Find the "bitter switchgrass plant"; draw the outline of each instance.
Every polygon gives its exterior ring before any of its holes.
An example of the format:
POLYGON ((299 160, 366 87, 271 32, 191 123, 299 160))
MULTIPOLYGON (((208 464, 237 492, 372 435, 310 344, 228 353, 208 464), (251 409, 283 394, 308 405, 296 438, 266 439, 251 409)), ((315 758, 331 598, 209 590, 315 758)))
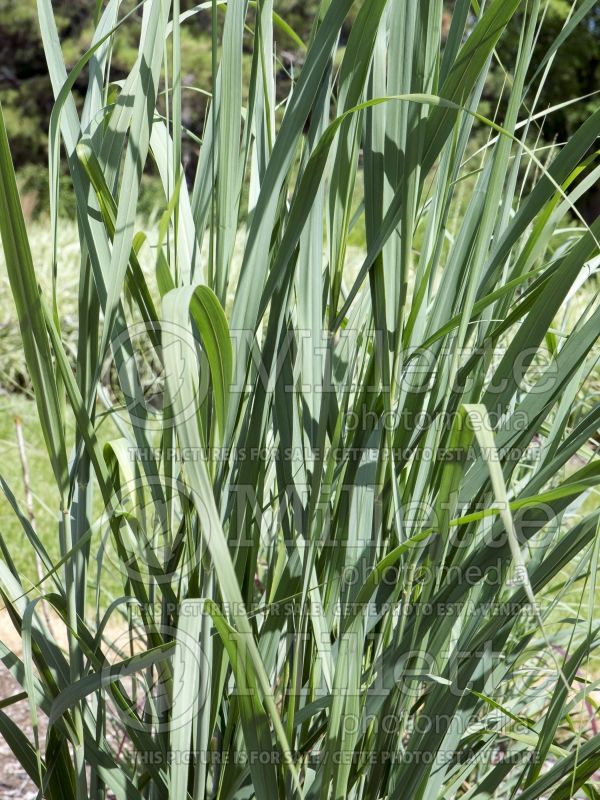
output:
POLYGON ((576 36, 594 0, 577 3, 562 33, 540 64, 530 60, 546 7, 542 0, 456 0, 447 38, 442 42, 443 0, 323 0, 286 97, 281 97, 276 29, 286 28, 270 0, 203 3, 182 13, 179 0, 152 0, 122 14, 119 0, 98 3, 92 45, 68 73, 64 65, 50 0, 38 0, 40 27, 55 98, 49 129, 50 236, 56 243, 59 156, 64 153, 76 197, 80 252, 76 370, 61 334, 61 251, 52 248, 53 290, 39 291, 2 121, 0 125, 0 228, 22 341, 60 502, 57 515, 62 557, 54 562, 5 482, 2 487, 45 574, 35 587, 22 579, 3 540, 0 591, 23 652, 0 645, 1 660, 24 689, 31 713, 31 735, 11 722, 11 707, 23 694, 2 701, 0 730, 43 798, 380 798, 599 797, 593 781, 600 766, 600 737, 594 717, 598 686, 588 664, 599 637, 592 615, 599 547, 595 445, 600 420, 594 347, 600 331, 596 276, 600 219, 588 226, 577 212, 577 201, 600 177, 596 153, 600 109, 568 140, 548 149, 541 139, 547 109, 538 107, 539 91, 567 36, 576 36), (204 131, 187 131, 183 123, 180 29, 196 14, 212 23, 212 79, 204 131), (137 259, 146 237, 135 230, 141 172, 152 162, 165 191, 151 255, 156 268, 149 279, 137 259), (516 64, 503 64, 505 89, 493 120, 477 111, 496 46, 517 12, 522 20, 516 64), (111 49, 133 14, 142 14, 138 60, 124 81, 111 80, 111 49), (183 137, 201 139, 193 181, 183 176, 183 137), (363 225, 366 244, 359 265, 348 264, 347 241, 363 225), (78 111, 70 91, 82 74, 89 76, 85 105, 78 111), (108 414, 121 435, 100 448, 99 429, 108 414), (48 627, 42 605, 67 637, 65 653, 48 627), (122 588, 108 605, 100 588, 108 579, 122 588), (337 47, 349 12, 354 19, 342 52, 337 47), (251 58, 250 82, 242 80, 242 58, 251 58), (70 416, 77 422, 74 441, 64 434, 70 416), (102 514, 93 514, 93 492, 101 495, 102 514))

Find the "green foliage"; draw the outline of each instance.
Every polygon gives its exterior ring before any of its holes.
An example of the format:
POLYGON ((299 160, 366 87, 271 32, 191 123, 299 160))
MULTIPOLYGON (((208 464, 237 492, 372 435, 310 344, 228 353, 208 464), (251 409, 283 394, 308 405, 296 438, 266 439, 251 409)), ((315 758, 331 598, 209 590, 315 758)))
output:
MULTIPOLYGON (((1 486, 23 532, 23 548, 39 559, 45 575, 31 587, 0 532, 0 594, 22 643, 22 655, 0 642, 0 658, 23 688, 30 708, 33 739, 0 714, 0 730, 42 797, 133 800, 435 798, 593 797, 600 747, 593 711, 592 667, 600 636, 594 618, 599 552, 598 376, 600 217, 586 225, 576 206, 598 180, 599 108, 550 152, 537 146, 534 125, 547 115, 530 91, 542 2, 457 0, 449 27, 442 2, 322 0, 311 21, 302 63, 282 73, 276 44, 282 24, 270 1, 201 5, 187 18, 179 2, 153 0, 129 18, 116 2, 100 5, 77 62, 66 66, 52 0, 38 0, 38 15, 54 102, 49 129, 50 285, 42 286, 13 170, 5 124, 0 116, 0 233, 21 341, 56 487, 58 556, 48 552, 5 480, 1 486), (60 152, 64 153, 76 207, 79 262, 75 345, 63 326, 64 255, 59 246, 60 152), (205 99, 203 125, 185 145, 185 25, 206 23, 210 23, 210 80, 194 86, 205 99), (522 45, 504 61, 510 80, 497 121, 483 113, 482 92, 516 18, 522 45), (138 218, 145 175, 158 175, 161 198, 149 249, 151 270, 141 268, 147 238, 138 218), (138 56, 118 82, 109 55, 133 34, 138 56), (63 652, 41 611, 51 612, 68 644, 63 652), (86 69, 91 78, 82 104, 74 95, 86 69), (45 737, 38 735, 41 714, 49 720, 45 737), (118 432, 106 438, 107 417, 118 432)), ((556 44, 569 42, 588 21, 573 18, 556 44)))
MULTIPOLYGON (((24 191, 36 195, 36 213, 48 210, 47 163, 47 135, 52 104, 52 93, 37 19, 36 0, 25 0, 16 4, 10 0, 0 0, 0 60, 3 66, 0 72, 0 101, 3 106, 6 126, 12 143, 13 158, 24 191)), ((195 92, 194 87, 202 86, 205 92, 211 92, 210 7, 192 16, 181 28, 181 46, 182 120, 184 127, 184 166, 190 174, 195 166, 197 146, 186 134, 188 130, 197 137, 203 131, 208 95, 195 92)), ((93 21, 88 0, 58 0, 53 6, 64 59, 67 65, 74 65, 90 43, 93 32, 93 21)), ((141 15, 134 12, 115 40, 111 55, 111 76, 114 81, 122 80, 135 62, 141 15)), ((302 5, 302 10, 290 15, 293 29, 297 24, 301 36, 307 41, 316 6, 315 2, 302 5)), ((296 43, 279 28, 277 37, 283 50, 283 65, 297 58, 296 43)), ((78 108, 82 106, 87 88, 87 75, 85 70, 75 83, 73 92, 78 108)), ((72 217, 74 213, 74 199, 65 181, 66 198, 63 194, 59 211, 61 216, 72 217)), ((152 193, 146 191, 146 199, 139 209, 141 214, 155 211, 157 195, 156 186, 149 182, 152 193)), ((242 57, 246 82, 250 75, 250 57, 246 51, 242 57)), ((120 4, 124 15, 136 7, 134 0, 127 0, 120 4)), ((193 0, 184 0, 179 4, 183 13, 196 7, 193 0)), ((283 2, 281 11, 288 11, 283 2)), ((158 106, 164 112, 164 102, 158 106)))
MULTIPOLYGON (((539 104, 541 108, 549 108, 559 103, 577 98, 584 98, 579 102, 568 106, 549 116, 542 129, 543 139, 566 141, 598 106, 598 87, 600 83, 600 7, 596 4, 591 8, 584 21, 578 28, 577 35, 569 38, 560 49, 560 58, 553 60, 547 79, 541 88, 539 104)), ((564 0, 550 0, 534 49, 533 63, 539 64, 552 44, 558 37, 572 13, 572 4, 564 0)), ((513 63, 516 53, 523 16, 516 15, 509 30, 511 34, 504 39, 499 51, 500 58, 507 64, 513 63)), ((534 84, 532 91, 538 89, 534 84)))

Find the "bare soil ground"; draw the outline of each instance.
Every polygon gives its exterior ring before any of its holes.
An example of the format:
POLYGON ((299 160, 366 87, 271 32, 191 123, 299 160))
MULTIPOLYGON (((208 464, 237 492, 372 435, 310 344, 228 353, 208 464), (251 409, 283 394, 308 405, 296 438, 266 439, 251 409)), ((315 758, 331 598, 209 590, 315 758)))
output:
MULTIPOLYGON (((34 800, 38 794, 34 784, 15 758, 4 738, 0 736, 0 797, 4 800, 15 798, 22 800, 34 800)), ((31 724, 28 704, 26 700, 22 700, 4 710, 26 735, 33 742, 33 733, 31 724)), ((20 692, 21 688, 4 665, 0 665, 0 699, 3 700, 20 692)), ((41 742, 45 738, 47 718, 40 714, 39 725, 41 742)))
MULTIPOLYGON (((0 734, 0 800, 11 800, 15 798, 22 800, 34 800, 37 796, 37 791, 33 782, 18 762, 4 738, 0 734)), ((2 709, 28 738, 33 743, 34 737, 27 700, 21 700, 2 709)), ((5 609, 0 609, 0 641, 18 656, 22 658, 22 646, 20 637, 14 627, 5 609)), ((6 666, 0 661, 0 702, 19 694, 23 691, 6 666)), ((63 625, 58 617, 50 618, 53 633, 58 644, 66 651, 67 643, 63 625)), ((47 726, 47 717, 39 711, 39 740, 43 755, 47 726)), ((124 632, 121 628, 108 626, 107 636, 117 638, 124 632)))

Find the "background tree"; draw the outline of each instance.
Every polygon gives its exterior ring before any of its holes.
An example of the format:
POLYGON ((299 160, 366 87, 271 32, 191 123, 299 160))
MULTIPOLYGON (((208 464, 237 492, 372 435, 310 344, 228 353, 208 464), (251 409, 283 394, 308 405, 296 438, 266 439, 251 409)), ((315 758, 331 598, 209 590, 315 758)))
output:
MULTIPOLYGON (((0 96, 15 163, 23 188, 36 194, 39 209, 46 208, 46 176, 48 123, 53 101, 37 19, 36 0, 0 0, 0 96)), ((539 110, 567 100, 592 94, 600 85, 600 4, 587 15, 576 36, 571 37, 563 44, 561 61, 553 64, 539 99, 539 110)), ((207 97, 191 90, 192 85, 211 91, 210 9, 190 16, 181 29, 181 45, 184 124, 197 136, 202 133, 207 97)), ((67 69, 74 64, 91 41, 94 20, 90 15, 90 0, 54 0, 53 5, 67 69)), ((544 122, 542 136, 545 141, 565 141, 598 104, 596 94, 553 113, 544 122)), ((117 80, 128 74, 137 54, 140 14, 136 11, 122 28, 111 58, 111 78, 117 80)), ((309 40, 319 0, 275 0, 274 7, 305 43, 309 40)), ((538 63, 559 34, 573 7, 568 0, 550 0, 536 45, 533 63, 538 63)), ((296 44, 281 31, 276 30, 276 55, 280 61, 278 88, 285 87, 284 75, 292 63, 297 68, 303 56, 296 44)), ((501 64, 515 63, 523 14, 514 17, 497 50, 501 64)), ((496 107, 505 79, 502 67, 497 62, 489 74, 484 96, 489 114, 496 107)), ((184 164, 194 167, 197 146, 184 136, 183 145, 184 164)), ((75 102, 82 101, 88 74, 84 71, 75 85, 75 102)), ((448 0, 443 24, 445 34, 450 23, 455 0, 448 0)), ((247 47, 243 67, 249 79, 251 50, 247 47)), ((135 0, 124 0, 121 7, 123 15, 135 7, 135 0)), ((344 47, 350 27, 348 22, 340 33, 340 47, 344 47)), ((182 12, 197 6, 195 0, 181 0, 182 12)), ((63 199, 63 210, 70 214, 69 197, 68 191, 63 199)), ((597 202, 598 193, 591 192, 586 203, 597 202)))

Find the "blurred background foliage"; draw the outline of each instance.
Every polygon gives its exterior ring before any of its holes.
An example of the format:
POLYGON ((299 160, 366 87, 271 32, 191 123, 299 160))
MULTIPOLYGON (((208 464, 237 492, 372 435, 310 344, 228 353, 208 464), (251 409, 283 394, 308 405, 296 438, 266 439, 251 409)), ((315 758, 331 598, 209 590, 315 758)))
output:
MULTIPOLYGON (((47 211, 47 140, 48 122, 53 102, 37 21, 36 0, 0 0, 0 95, 19 179, 26 215, 36 216, 47 211)), ((549 142, 566 140, 598 102, 596 92, 600 86, 600 3, 588 15, 577 36, 570 37, 561 50, 561 58, 553 63, 538 105, 539 111, 567 100, 591 95, 581 102, 567 106, 547 117, 541 131, 541 140, 549 142)), ((209 9, 189 16, 181 30, 184 77, 183 124, 197 136, 201 136, 208 98, 191 87, 211 90, 210 13, 209 9)), ((52 0, 67 68, 74 65, 90 43, 93 29, 89 6, 102 7, 102 0, 52 0)), ((514 63, 519 42, 520 18, 517 14, 511 23, 512 35, 503 38, 485 90, 483 113, 502 115, 502 95, 510 85, 502 64, 514 63)), ((135 10, 117 39, 117 46, 112 55, 111 74, 115 82, 127 74, 136 56, 141 12, 135 10)), ((319 0, 275 0, 275 9, 303 42, 308 41, 319 0)), ((539 63, 573 11, 571 0, 549 0, 533 63, 539 63)), ((293 38, 276 28, 279 89, 284 93, 302 63, 303 52, 293 38)), ((142 215, 150 214, 154 204, 154 180, 148 175, 139 210, 142 215)), ((197 143, 188 136, 183 149, 184 165, 189 176, 195 167, 197 143)), ((600 190, 588 194, 582 213, 592 219, 600 209, 600 190)), ((61 196, 61 213, 72 218, 76 212, 66 179, 61 196)), ((75 85, 75 100, 83 98, 87 77, 85 70, 75 85)), ((454 2, 447 2, 443 26, 449 27, 454 2)), ((122 0, 122 15, 135 8, 135 0, 122 0)), ((182 13, 196 7, 195 0, 181 0, 182 13)), ((249 9, 247 36, 252 36, 253 10, 249 9)), ((347 21, 346 36, 352 23, 352 13, 347 21)), ((345 44, 343 30, 339 48, 345 44)), ((246 69, 250 68, 249 48, 246 69)))

